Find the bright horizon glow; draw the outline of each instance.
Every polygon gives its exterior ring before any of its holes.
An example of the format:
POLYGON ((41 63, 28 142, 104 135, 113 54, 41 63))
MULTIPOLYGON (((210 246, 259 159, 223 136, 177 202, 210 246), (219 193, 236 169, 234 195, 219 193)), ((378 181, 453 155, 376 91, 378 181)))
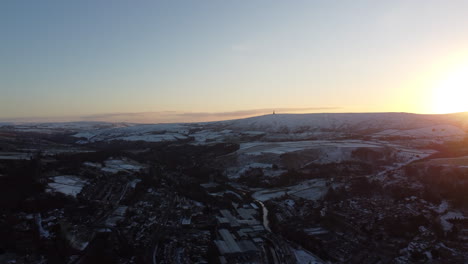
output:
POLYGON ((155 112, 163 122, 226 118, 226 113, 244 113, 257 109, 289 109, 293 112, 387 112, 440 113, 466 111, 463 100, 467 95, 463 88, 466 80, 453 65, 468 64, 468 0, 442 1, 438 0, 412 1, 403 0, 385 1, 366 0, 358 1, 301 0, 293 1, 262 0, 256 1, 145 1, 131 2, 123 0, 83 1, 26 0, 0 2, 0 121, 20 119, 69 120, 93 117, 112 118, 125 116, 130 122, 144 116, 152 120, 155 112))
POLYGON ((445 75, 436 85, 434 89, 433 96, 433 102, 434 112, 440 114, 451 113, 464 112, 468 111, 468 63, 467 65, 460 67, 453 71, 445 75))

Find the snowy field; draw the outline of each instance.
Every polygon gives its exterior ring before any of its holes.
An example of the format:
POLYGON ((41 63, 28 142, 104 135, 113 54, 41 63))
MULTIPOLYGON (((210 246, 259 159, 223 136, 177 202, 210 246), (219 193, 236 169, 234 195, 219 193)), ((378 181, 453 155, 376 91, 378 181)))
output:
POLYGON ((402 130, 392 129, 385 130, 377 133, 373 134, 373 136, 397 136, 419 138, 434 138, 445 137, 454 138, 461 137, 462 140, 466 133, 461 128, 451 125, 437 125, 435 126, 431 126, 415 129, 402 130))
POLYGON ((48 184, 48 191, 53 191, 58 192, 75 197, 78 193, 79 194, 86 183, 87 182, 83 180, 76 176, 64 175, 66 176, 58 176, 51 178, 52 180, 53 181, 48 184))
POLYGON ((240 144, 240 148, 236 153, 237 157, 237 165, 229 168, 226 173, 229 178, 239 178, 243 173, 252 168, 259 168, 263 169, 264 175, 268 177, 278 176, 286 171, 280 169, 272 170, 273 164, 287 166, 291 166, 291 164, 281 158, 282 154, 293 153, 297 154, 294 161, 298 164, 292 165, 301 168, 313 164, 324 164, 337 163, 347 161, 361 161, 352 153, 360 148, 364 148, 378 152, 385 153, 392 158, 386 157, 386 162, 393 162, 393 164, 388 164, 389 169, 393 169, 398 168, 413 161, 424 158, 436 152, 430 149, 420 149, 379 141, 345 140, 316 140, 312 141, 274 142, 258 142, 244 143, 240 144))
POLYGON ((112 173, 117 173, 122 171, 127 172, 133 172, 138 171, 146 167, 141 164, 140 164, 135 161, 127 159, 114 159, 112 158, 105 161, 103 167, 100 163, 85 162, 84 165, 90 167, 98 168, 105 172, 112 173))
POLYGON ((331 141, 325 140, 313 140, 311 141, 303 141, 281 142, 260 142, 242 143, 239 150, 236 152, 240 155, 244 154, 251 155, 259 155, 267 153, 281 155, 281 154, 309 149, 334 148, 353 148, 353 149, 362 147, 371 148, 380 148, 384 146, 382 143, 354 140, 331 141))

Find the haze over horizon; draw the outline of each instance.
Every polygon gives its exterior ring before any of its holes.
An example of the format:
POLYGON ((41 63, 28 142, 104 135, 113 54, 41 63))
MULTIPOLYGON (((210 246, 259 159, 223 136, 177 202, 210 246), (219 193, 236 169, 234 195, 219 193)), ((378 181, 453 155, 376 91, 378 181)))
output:
POLYGON ((124 1, 98 1, 63 2, 51 1, 5 1, 0 4, 0 28, 2 32, 0 53, 0 121, 83 121, 87 120, 141 122, 192 122, 231 119, 271 113, 272 111, 298 113, 333 112, 384 112, 447 113, 468 111, 468 32, 467 1, 398 1, 386 2, 364 1, 297 1, 293 2, 267 1, 232 2, 204 1, 183 2, 142 1, 137 4, 124 1))
POLYGON ((148 124, 195 123, 224 121, 245 119, 247 118, 267 116, 274 114, 278 115, 287 116, 293 115, 324 114, 334 115, 351 114, 407 114, 437 116, 457 116, 460 118, 468 117, 468 112, 445 113, 435 114, 422 114, 406 112, 343 112, 337 111, 341 108, 307 108, 310 110, 303 113, 304 109, 255 109, 238 111, 224 112, 182 112, 172 111, 152 112, 130 113, 117 113, 99 114, 83 116, 42 117, 31 117, 4 119, 0 119, 0 123, 26 124, 27 123, 53 123, 96 122, 119 123, 148 124))

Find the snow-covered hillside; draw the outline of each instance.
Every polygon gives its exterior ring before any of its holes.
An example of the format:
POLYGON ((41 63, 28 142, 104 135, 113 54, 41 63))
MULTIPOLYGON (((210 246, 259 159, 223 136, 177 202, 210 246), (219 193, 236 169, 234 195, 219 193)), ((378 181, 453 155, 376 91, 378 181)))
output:
MULTIPOLYGON (((227 128, 233 129, 272 132, 278 133, 285 132, 295 133, 307 131, 359 132, 377 132, 389 129, 405 130, 422 128, 431 126, 448 125, 457 126, 455 116, 447 115, 422 115, 406 113, 333 113, 331 114, 278 114, 261 116, 225 122, 227 128)), ((465 127, 468 122, 468 120, 465 120, 465 127)))
POLYGON ((458 127, 451 125, 437 125, 433 126, 429 126, 420 128, 412 129, 390 129, 384 130, 372 135, 379 137, 396 136, 418 138, 424 139, 422 138, 451 138, 456 139, 462 137, 466 134, 464 130, 458 127))
POLYGON ((468 119, 463 114, 441 115, 423 115, 404 113, 340 113, 336 114, 276 114, 253 117, 244 119, 205 123, 165 124, 143 125, 124 125, 103 128, 83 129, 75 135, 82 143, 115 140, 156 142, 166 141, 189 140, 196 144, 201 144, 209 142, 220 142, 232 140, 242 141, 241 138, 256 139, 261 138, 265 141, 288 141, 295 140, 328 139, 353 135, 369 135, 378 138, 396 136, 443 140, 451 140, 462 139, 468 129, 468 119))
POLYGON ((109 128, 93 131, 83 131, 74 135, 75 137, 84 139, 84 142, 112 141, 112 140, 135 141, 160 142, 161 141, 174 141, 182 139, 186 139, 189 133, 190 127, 182 124, 156 124, 154 125, 137 125, 125 127, 109 128))

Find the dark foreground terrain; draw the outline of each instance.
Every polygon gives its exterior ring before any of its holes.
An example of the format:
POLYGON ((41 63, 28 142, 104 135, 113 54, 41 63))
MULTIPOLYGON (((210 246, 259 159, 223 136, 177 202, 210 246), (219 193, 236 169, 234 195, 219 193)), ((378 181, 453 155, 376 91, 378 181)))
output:
POLYGON ((91 127, 31 126, 4 125, 0 130, 0 263, 468 263, 468 146, 463 129, 424 122, 417 127, 400 128, 390 133, 387 128, 349 129, 345 133, 329 128, 320 131, 309 128, 294 129, 282 124, 273 130, 249 123, 250 130, 238 124, 194 125, 190 127, 159 127, 95 124, 91 127))

